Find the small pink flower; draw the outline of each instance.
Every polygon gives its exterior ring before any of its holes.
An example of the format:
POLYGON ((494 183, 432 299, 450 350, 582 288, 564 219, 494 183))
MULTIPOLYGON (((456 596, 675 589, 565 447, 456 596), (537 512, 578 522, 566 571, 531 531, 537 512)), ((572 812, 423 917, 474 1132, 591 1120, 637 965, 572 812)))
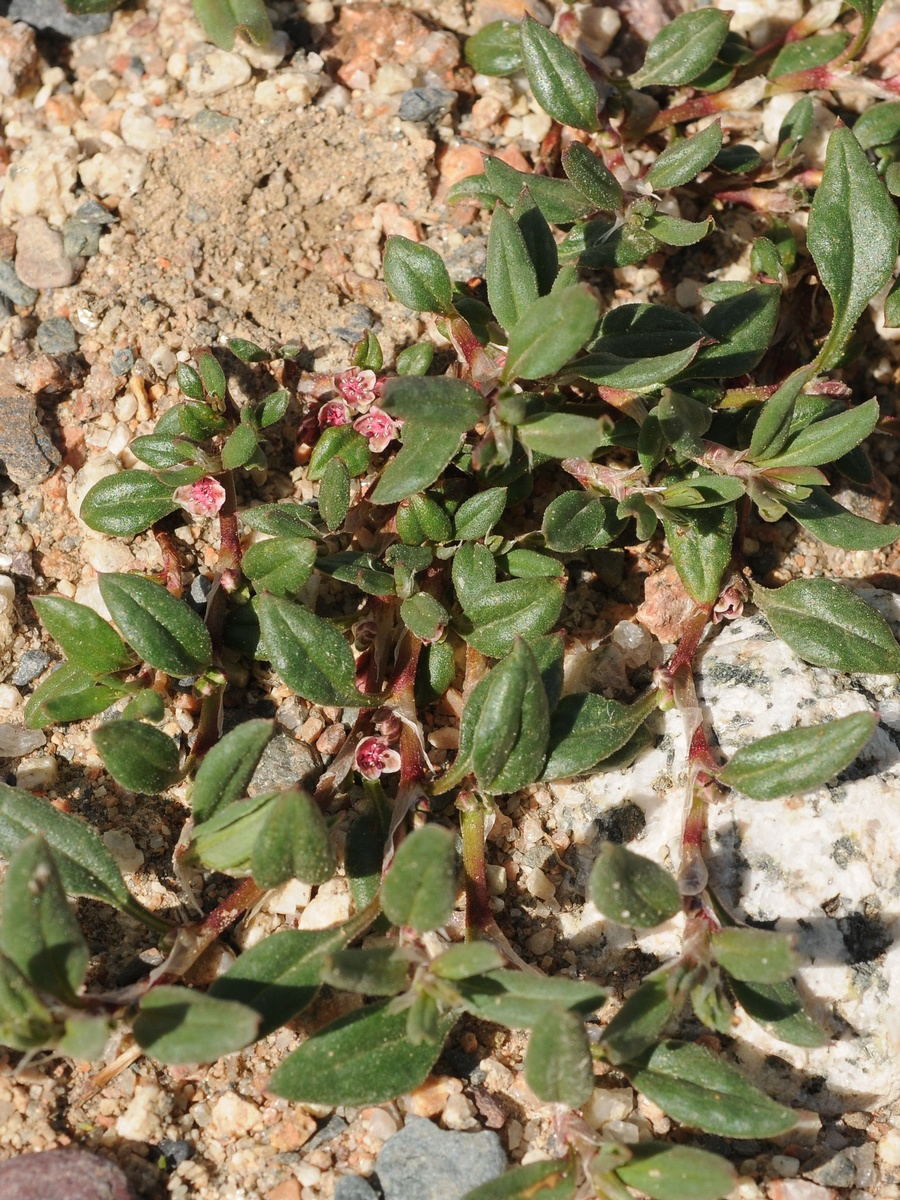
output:
POLYGON ((360 411, 366 411, 376 398, 377 378, 374 372, 368 369, 364 370, 357 367, 353 367, 335 376, 333 381, 338 392, 346 402, 360 411))
POLYGON ((373 453, 379 453, 385 450, 391 441, 397 436, 398 425, 387 413, 373 405, 365 415, 358 418, 353 425, 354 430, 368 439, 370 448, 373 453))
POLYGON ((320 428, 347 425, 351 420, 351 414, 348 406, 343 400, 332 400, 322 405, 318 412, 318 423, 320 428))
POLYGON ((365 778, 372 780, 378 779, 382 773, 393 773, 400 770, 401 762, 399 753, 391 748, 385 738, 373 736, 362 739, 356 750, 354 762, 355 769, 365 778))
POLYGON ((225 502, 226 494, 224 487, 213 477, 207 475, 194 483, 178 488, 174 494, 174 500, 194 517, 211 517, 217 514, 225 502))

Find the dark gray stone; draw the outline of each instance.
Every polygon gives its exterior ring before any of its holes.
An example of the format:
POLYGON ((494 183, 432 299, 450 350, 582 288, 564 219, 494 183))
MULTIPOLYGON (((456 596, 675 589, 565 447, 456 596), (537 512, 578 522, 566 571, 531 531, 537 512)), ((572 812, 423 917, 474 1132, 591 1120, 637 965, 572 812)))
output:
POLYGON ((135 1200, 125 1176, 118 1166, 108 1160, 72 1147, 48 1151, 22 1154, 0 1164, 0 1200, 135 1200))
POLYGON ((334 1190, 334 1200, 377 1200, 377 1193, 365 1179, 356 1175, 343 1175, 336 1180, 334 1190))
POLYGON ((374 329, 376 322, 376 317, 373 311, 364 304, 355 302, 343 306, 340 310, 339 316, 341 324, 334 327, 333 333, 344 342, 354 345, 369 331, 374 329))
POLYGON ((194 1145, 188 1141, 180 1140, 163 1139, 158 1144, 157 1148, 166 1161, 166 1170, 173 1171, 183 1162, 193 1157, 195 1150, 194 1145))
POLYGON ((111 356, 110 363, 110 368, 114 376, 120 377, 128 374, 134 366, 135 362, 135 357, 133 351, 128 348, 118 350, 111 356))
POLYGON ((423 1118, 411 1118, 404 1128, 385 1144, 376 1161, 376 1173, 386 1200, 460 1200, 469 1191, 500 1176, 507 1168, 507 1158, 499 1138, 494 1132, 464 1133, 445 1131, 423 1118))
POLYGON ((240 122, 237 118, 227 116, 214 110, 202 109, 189 119, 188 125, 191 130, 205 140, 213 140, 239 128, 240 122))
POLYGON ((821 1186, 831 1188, 851 1188, 857 1184, 857 1167, 851 1156, 845 1150, 827 1157, 822 1162, 822 1156, 817 1156, 817 1161, 807 1165, 803 1172, 804 1177, 821 1186))
POLYGON ((41 482, 48 477, 60 462, 60 455, 40 424, 34 396, 10 380, 8 373, 0 373, 0 472, 4 473, 20 487, 27 487, 41 482))
POLYGON ((77 348, 77 335, 70 321, 61 317, 54 317, 42 322, 37 331, 37 344, 42 351, 48 354, 60 354, 74 352, 77 348))
POLYGON ((449 89, 433 87, 420 87, 407 90, 402 94, 399 111, 400 119, 415 122, 427 122, 436 120, 448 112, 455 102, 457 97, 456 92, 449 89))
POLYGON ((103 226, 97 224, 70 218, 65 221, 62 231, 64 252, 69 258, 91 257, 99 253, 99 241, 104 231, 103 226))
POLYGON ((190 600, 196 605, 205 609, 206 602, 212 588, 212 580, 202 574, 198 574, 191 583, 189 592, 190 600))
POLYGON ((24 307, 30 307, 34 305, 38 297, 38 290, 23 283, 16 272, 14 262, 9 259, 0 259, 0 292, 14 304, 24 307))
POLYGON ((110 27, 112 17, 112 13, 101 13, 82 15, 75 15, 68 10, 62 0, 11 0, 7 15, 11 21, 22 21, 39 30, 54 32, 71 39, 103 33, 110 27))
POLYGON ((304 1154, 310 1153, 315 1148, 339 1136, 348 1128, 348 1122, 338 1114, 334 1114, 324 1123, 304 1146, 304 1154))
POLYGON ((265 749, 248 788, 248 793, 252 795, 293 787, 299 783, 308 786, 314 783, 322 769, 321 757, 314 748, 296 739, 282 729, 278 729, 265 749))
POLYGON ((105 226, 118 223, 119 218, 108 210, 98 200, 90 199, 78 206, 72 218, 81 222, 105 226))
POLYGON ((50 663, 50 656, 41 650, 29 650, 24 653, 13 674, 10 681, 14 686, 19 687, 28 685, 44 671, 50 663))

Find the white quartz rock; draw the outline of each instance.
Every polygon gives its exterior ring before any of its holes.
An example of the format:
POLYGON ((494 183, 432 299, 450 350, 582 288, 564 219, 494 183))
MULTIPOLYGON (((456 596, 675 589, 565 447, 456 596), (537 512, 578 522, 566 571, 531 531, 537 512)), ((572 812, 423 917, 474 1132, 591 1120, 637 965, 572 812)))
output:
MULTIPOLYGON (((709 819, 710 879, 715 892, 734 914, 796 935, 802 965, 796 978, 814 1016, 835 1040, 818 1050, 802 1050, 777 1041, 745 1018, 736 1031, 738 1059, 784 1099, 823 1111, 872 1108, 900 1096, 900 932, 900 751, 900 685, 895 675, 847 675, 805 665, 775 636, 761 616, 741 619, 719 630, 701 651, 696 683, 703 713, 726 755, 765 735, 866 710, 880 713, 879 727, 856 761, 829 785, 778 801, 758 802, 733 794, 712 808, 709 819), (783 1075, 766 1078, 766 1055, 778 1055, 811 1081, 823 1076, 827 1086, 801 1091, 783 1075)), ((588 779, 551 785, 556 827, 572 834, 581 895, 600 841, 612 830, 623 831, 631 849, 676 870, 678 866, 685 795, 686 745, 678 712, 658 714, 656 744, 627 769, 599 773, 588 779)), ((562 935, 591 962, 587 970, 598 977, 634 945, 665 960, 680 949, 681 917, 639 936, 607 922, 588 901, 561 916, 562 935)), ((900 632, 900 597, 868 589, 858 593, 888 619, 896 635, 900 632)))

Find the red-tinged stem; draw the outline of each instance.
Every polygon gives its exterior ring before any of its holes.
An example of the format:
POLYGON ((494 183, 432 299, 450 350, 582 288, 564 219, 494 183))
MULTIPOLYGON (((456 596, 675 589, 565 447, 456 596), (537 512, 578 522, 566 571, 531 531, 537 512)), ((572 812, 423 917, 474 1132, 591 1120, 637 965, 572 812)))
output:
POLYGON ((264 890, 258 887, 252 878, 247 878, 234 891, 200 922, 195 925, 184 927, 177 932, 175 944, 162 972, 156 977, 151 976, 150 988, 177 982, 185 973, 218 938, 229 927, 264 895, 264 890))
POLYGON ((735 89, 729 89, 712 95, 702 95, 659 112, 648 128, 648 134, 660 132, 673 125, 695 120, 730 108, 735 89))
POLYGON ((222 568, 222 584, 226 591, 234 590, 239 584, 242 553, 237 516, 237 501, 232 471, 226 471, 219 477, 226 494, 225 500, 219 513, 220 541, 219 561, 222 568))
POLYGON ((160 522, 153 525, 153 533, 161 552, 165 579, 165 586, 170 593, 177 598, 181 598, 183 590, 181 566, 173 539, 170 533, 161 527, 160 522))
POLYGON ((193 769, 218 740, 220 735, 220 719, 225 685, 212 690, 202 698, 197 730, 188 760, 185 766, 186 770, 193 769))
POLYGON ((673 678, 682 671, 692 669, 694 657, 712 612, 712 605, 699 606, 690 620, 684 633, 668 666, 668 674, 673 678))
POLYGON ((473 793, 461 790, 456 801, 460 814, 463 866, 465 881, 467 935, 471 936, 472 931, 482 932, 493 926, 495 922, 489 903, 486 875, 485 851, 486 829, 484 806, 473 793))

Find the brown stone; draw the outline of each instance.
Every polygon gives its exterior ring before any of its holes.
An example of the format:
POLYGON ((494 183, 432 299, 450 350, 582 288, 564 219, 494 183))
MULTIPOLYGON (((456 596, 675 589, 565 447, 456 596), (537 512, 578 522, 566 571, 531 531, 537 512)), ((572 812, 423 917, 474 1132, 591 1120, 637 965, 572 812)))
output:
POLYGON ((337 39, 327 51, 328 58, 339 63, 337 72, 339 79, 349 87, 360 87, 363 77, 371 81, 379 65, 387 63, 408 64, 437 73, 449 82, 460 59, 459 43, 454 35, 446 31, 433 30, 420 18, 408 10, 372 3, 344 5, 336 28, 337 39))
POLYGON ((669 566, 647 577, 645 588, 645 599, 636 612, 636 619, 663 644, 670 644, 677 642, 685 631, 688 623, 697 610, 697 605, 687 593, 674 566, 669 566))
POLYGON ((74 282, 76 275, 75 264, 65 254, 62 235, 51 227, 43 217, 34 216, 23 219, 19 225, 15 266, 19 279, 29 287, 44 289, 66 287, 74 282))
POLYGON ((48 477, 60 462, 59 452, 41 427, 34 395, 20 387, 12 379, 7 366, 0 370, 0 470, 20 487, 27 487, 41 482, 48 477))
POLYGON ((133 1194, 123 1173, 115 1164, 95 1155, 73 1148, 66 1148, 22 1155, 0 1164, 0 1200, 133 1200, 133 1194))
POLYGON ((295 1178, 290 1178, 279 1184, 266 1193, 266 1200, 301 1200, 301 1194, 302 1190, 299 1181, 295 1178))
POLYGON ((282 1120, 272 1128, 269 1137, 269 1145, 278 1152, 296 1151, 308 1141, 316 1131, 317 1127, 316 1121, 309 1114, 296 1109, 290 1116, 282 1120))

